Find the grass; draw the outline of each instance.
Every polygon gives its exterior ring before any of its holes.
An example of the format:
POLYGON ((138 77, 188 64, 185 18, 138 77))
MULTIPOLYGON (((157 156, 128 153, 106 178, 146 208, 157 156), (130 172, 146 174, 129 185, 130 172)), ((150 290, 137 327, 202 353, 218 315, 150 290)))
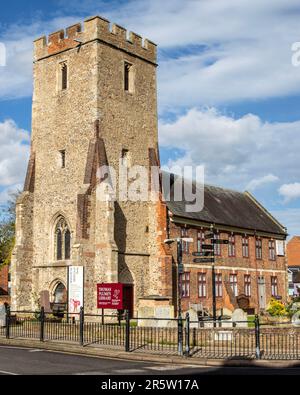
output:
POLYGON ((247 318, 248 324, 248 328, 254 328, 255 326, 255 322, 254 324, 255 319, 255 315, 249 315, 247 318))

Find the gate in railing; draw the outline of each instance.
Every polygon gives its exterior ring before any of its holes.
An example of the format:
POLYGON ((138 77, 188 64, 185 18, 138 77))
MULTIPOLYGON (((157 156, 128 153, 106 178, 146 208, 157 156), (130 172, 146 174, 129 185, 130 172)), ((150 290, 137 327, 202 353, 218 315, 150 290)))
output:
POLYGON ((188 357, 232 359, 281 359, 300 360, 300 328, 288 323, 261 324, 257 316, 253 323, 243 322, 238 322, 234 324, 230 321, 216 321, 208 320, 200 322, 190 322, 188 314, 184 320, 175 319, 137 318, 130 319, 128 314, 121 316, 108 315, 104 316, 85 314, 82 309, 80 314, 58 318, 46 313, 42 310, 38 312, 11 312, 8 307, 5 328, 0 328, 0 337, 33 339, 43 341, 50 341, 79 344, 83 346, 99 346, 116 348, 130 352, 147 352, 184 355, 188 357))

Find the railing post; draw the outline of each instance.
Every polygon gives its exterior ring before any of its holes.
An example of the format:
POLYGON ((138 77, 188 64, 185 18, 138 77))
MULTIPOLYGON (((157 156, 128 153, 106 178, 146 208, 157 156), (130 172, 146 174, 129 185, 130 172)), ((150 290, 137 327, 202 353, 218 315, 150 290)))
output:
POLYGON ((125 345, 125 350, 126 352, 130 352, 130 319, 129 312, 127 309, 125 313, 126 323, 126 328, 125 345))
POLYGON ((256 315, 255 318, 254 322, 255 324, 255 333, 256 351, 256 359, 260 359, 261 358, 260 341, 260 324, 258 315, 256 315))
POLYGON ((83 346, 84 344, 84 308, 82 307, 80 307, 80 345, 83 346))
POLYGON ((45 318, 45 314, 44 307, 41 307, 40 316, 40 341, 43 342, 44 340, 44 332, 45 318))
POLYGON ((196 328, 193 328, 192 344, 192 346, 193 350, 196 346, 196 328))
POLYGON ((190 316, 188 312, 186 314, 186 318, 185 335, 185 340, 186 344, 185 351, 185 356, 188 357, 190 356, 190 316))
POLYGON ((10 319, 11 317, 10 306, 7 306, 6 309, 6 338, 9 339, 10 337, 10 325, 11 319, 10 319))
POLYGON ((182 356, 183 354, 183 320, 181 314, 178 318, 177 323, 178 321, 178 354, 182 356))

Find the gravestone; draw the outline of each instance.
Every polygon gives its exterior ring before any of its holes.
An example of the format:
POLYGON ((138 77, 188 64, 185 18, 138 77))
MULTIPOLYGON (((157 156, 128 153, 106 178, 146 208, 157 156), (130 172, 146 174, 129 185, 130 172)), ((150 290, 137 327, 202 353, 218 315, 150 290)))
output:
POLYGON ((138 327, 173 327, 174 323, 176 324, 176 321, 173 320, 174 316, 174 307, 169 305, 169 299, 157 296, 154 296, 141 299, 140 300, 138 311, 138 327))
POLYGON ((250 298, 244 294, 242 294, 237 297, 237 303, 239 308, 245 310, 247 310, 249 307, 250 302, 250 298))
POLYGON ((45 290, 40 292, 40 303, 41 307, 44 307, 45 313, 49 313, 52 312, 50 305, 50 302, 49 291, 48 291, 45 290))
POLYGON ((188 311, 190 319, 190 328, 198 328, 200 326, 199 323, 199 319, 197 310, 192 307, 190 307, 190 309, 188 311))
POLYGON ((0 305, 0 327, 5 327, 6 325, 6 310, 5 305, 0 305))
POLYGON ((248 316, 246 312, 245 312, 241 309, 235 309, 233 313, 232 314, 232 322, 235 323, 236 323, 236 327, 248 327, 248 323, 247 318, 248 316))
POLYGON ((293 315, 292 318, 292 325, 298 327, 300 326, 300 311, 299 311, 293 315))

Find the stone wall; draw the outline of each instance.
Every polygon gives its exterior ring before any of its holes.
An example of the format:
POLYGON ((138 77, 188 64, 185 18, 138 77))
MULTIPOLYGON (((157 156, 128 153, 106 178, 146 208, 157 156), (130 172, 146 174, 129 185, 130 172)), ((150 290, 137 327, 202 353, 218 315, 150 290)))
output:
POLYGON ((108 195, 106 201, 99 200, 99 190, 104 182, 98 169, 102 165, 112 166, 116 172, 117 188, 119 184, 119 162, 123 149, 130 153, 130 166, 139 165, 148 169, 150 165, 149 151, 154 152, 158 159, 156 66, 156 46, 148 40, 142 41, 141 37, 131 32, 127 40, 126 30, 114 24, 110 31, 109 22, 100 17, 93 17, 85 21, 83 29, 79 23, 63 31, 59 31, 35 41, 34 60, 34 87, 33 100, 31 158, 29 163, 24 193, 18 204, 17 239, 12 266, 13 280, 13 303, 15 307, 23 309, 35 308, 36 297, 41 291, 48 290, 52 299, 56 284, 60 282, 67 286, 67 269, 69 265, 83 265, 85 269, 85 311, 96 313, 96 283, 121 281, 134 286, 135 309, 137 309, 139 299, 148 295, 162 293, 171 296, 169 284, 169 258, 163 248, 163 234, 160 230, 161 203, 137 202, 128 202, 118 198, 114 203, 108 195), (56 261, 54 245, 54 230, 56 222, 61 215, 65 218, 72 235, 72 250, 71 259, 66 261, 56 261), (133 80, 130 91, 124 90, 124 76, 125 62, 131 65, 133 80), (62 66, 67 65, 68 75, 67 89, 61 89, 62 66), (65 151, 65 166, 62 167, 61 151, 65 151))

